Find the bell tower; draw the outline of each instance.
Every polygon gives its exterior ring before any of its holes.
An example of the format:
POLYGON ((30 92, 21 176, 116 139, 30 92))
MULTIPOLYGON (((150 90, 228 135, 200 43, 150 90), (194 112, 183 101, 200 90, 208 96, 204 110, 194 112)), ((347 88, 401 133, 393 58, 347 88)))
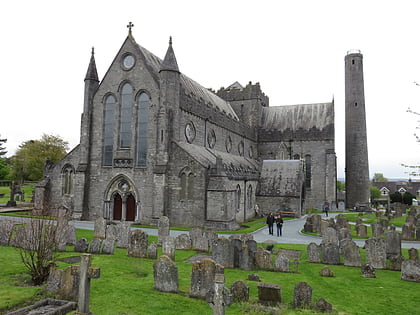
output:
POLYGON ((352 208, 359 205, 366 205, 369 203, 370 193, 369 169, 368 156, 366 122, 363 71, 363 56, 359 50, 348 52, 345 58, 345 155, 345 171, 346 193, 346 208, 352 208))

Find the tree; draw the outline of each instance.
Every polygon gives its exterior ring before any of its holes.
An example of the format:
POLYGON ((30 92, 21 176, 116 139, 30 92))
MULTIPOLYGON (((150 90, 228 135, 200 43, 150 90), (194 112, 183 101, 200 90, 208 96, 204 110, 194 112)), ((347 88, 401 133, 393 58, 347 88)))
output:
POLYGON ((5 147, 3 147, 3 144, 7 142, 7 139, 1 139, 0 137, 0 180, 4 180, 10 172, 10 168, 7 162, 8 162, 6 158, 4 156, 7 152, 5 147))
POLYGON ((4 151, 6 150, 3 146, 4 143, 7 142, 7 139, 1 139, 0 137, 0 158, 4 156, 7 152, 8 151, 4 151))
POLYGON ((386 182, 388 181, 387 177, 386 179, 382 173, 375 173, 372 179, 373 182, 386 182))
POLYGON ((12 166, 12 174, 13 178, 17 179, 21 182, 28 180, 37 181, 42 179, 45 163, 48 160, 55 164, 65 156, 68 149, 68 142, 65 141, 58 136, 44 134, 40 140, 30 140, 21 144, 15 155, 11 158, 12 166))
POLYGON ((342 192, 345 191, 345 182, 344 182, 337 180, 336 184, 337 190, 338 192, 342 192))
POLYGON ((380 189, 374 186, 371 186, 370 188, 370 192, 371 200, 372 202, 380 198, 381 196, 381 191, 379 190, 380 189))

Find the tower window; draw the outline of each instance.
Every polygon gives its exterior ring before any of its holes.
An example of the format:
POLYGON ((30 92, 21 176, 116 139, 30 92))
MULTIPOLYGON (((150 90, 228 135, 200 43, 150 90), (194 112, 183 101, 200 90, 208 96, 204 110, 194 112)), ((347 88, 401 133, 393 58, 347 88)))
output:
POLYGON ((354 104, 356 108, 358 105, 358 103, 356 101, 355 104, 354 104))
POLYGON ((355 63, 353 58, 352 61, 352 65, 356 64, 355 63))

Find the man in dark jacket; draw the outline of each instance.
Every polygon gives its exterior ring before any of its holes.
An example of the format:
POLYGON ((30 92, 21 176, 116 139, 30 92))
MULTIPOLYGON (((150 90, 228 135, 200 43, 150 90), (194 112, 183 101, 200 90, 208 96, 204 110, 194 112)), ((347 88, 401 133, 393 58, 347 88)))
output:
POLYGON ((272 213, 270 212, 267 218, 266 223, 268 226, 269 230, 269 234, 272 235, 273 235, 273 227, 275 219, 272 213))

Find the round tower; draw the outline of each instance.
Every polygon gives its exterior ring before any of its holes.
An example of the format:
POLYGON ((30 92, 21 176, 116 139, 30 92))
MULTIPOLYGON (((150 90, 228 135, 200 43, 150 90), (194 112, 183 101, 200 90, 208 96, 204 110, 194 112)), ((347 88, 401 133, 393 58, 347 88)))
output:
POLYGON ((349 51, 345 58, 345 136, 346 140, 345 145, 345 171, 346 193, 346 207, 351 208, 361 205, 366 205, 369 203, 370 193, 369 167, 368 158, 366 121, 364 89, 363 68, 363 56, 360 51, 349 51))

